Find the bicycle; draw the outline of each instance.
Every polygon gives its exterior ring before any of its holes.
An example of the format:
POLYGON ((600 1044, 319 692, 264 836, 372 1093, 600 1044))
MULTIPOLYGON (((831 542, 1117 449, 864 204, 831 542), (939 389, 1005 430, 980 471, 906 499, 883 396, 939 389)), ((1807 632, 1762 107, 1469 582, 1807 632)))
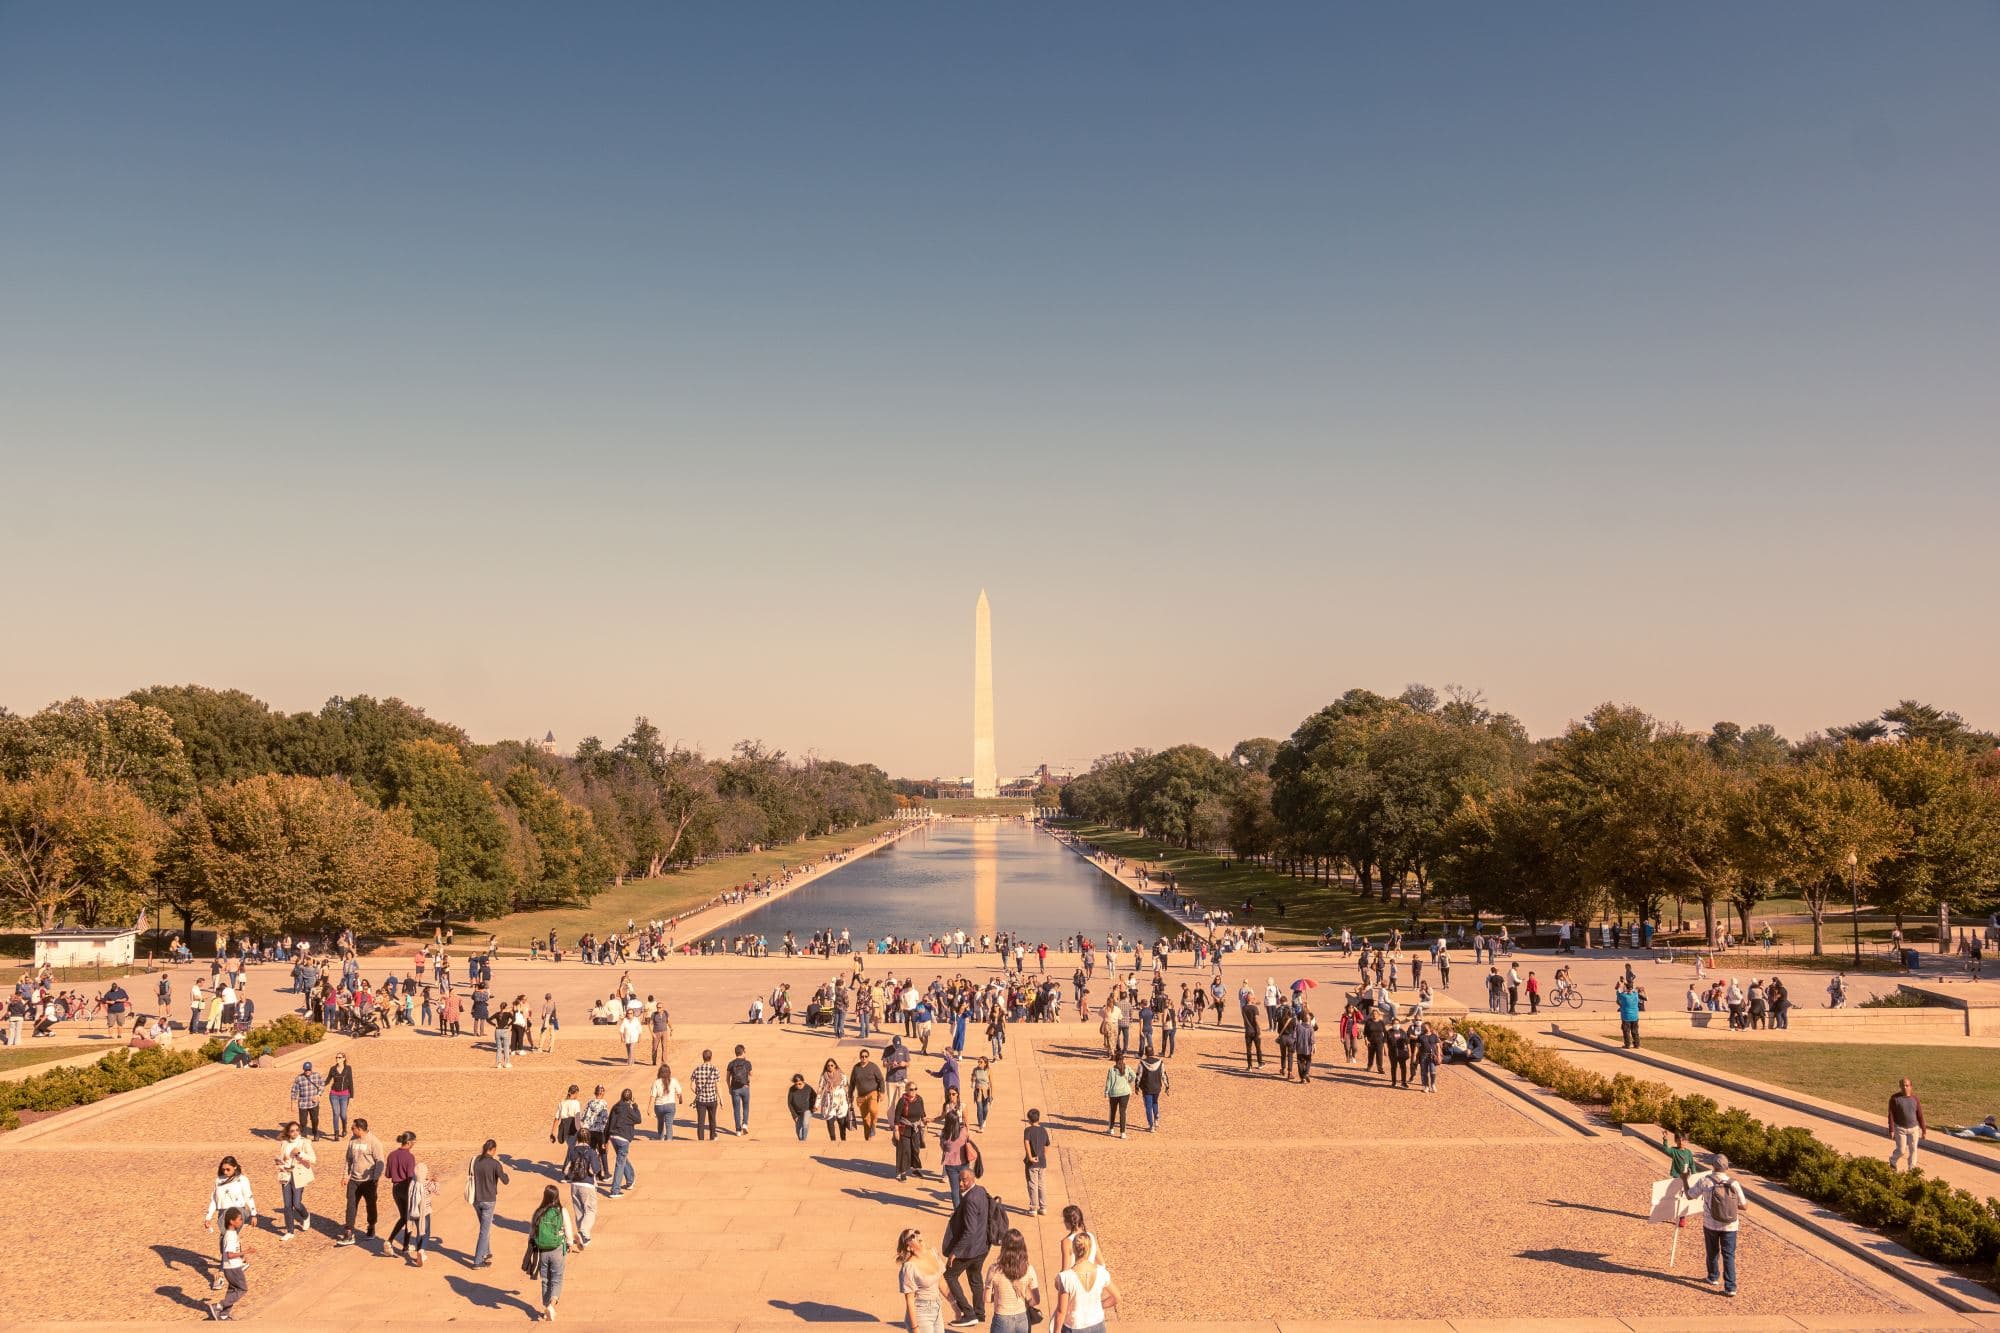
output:
POLYGON ((1550 999, 1551 1007, 1560 1007, 1565 1006, 1581 1009, 1583 1002, 1581 986, 1575 983, 1566 982, 1552 989, 1550 999))

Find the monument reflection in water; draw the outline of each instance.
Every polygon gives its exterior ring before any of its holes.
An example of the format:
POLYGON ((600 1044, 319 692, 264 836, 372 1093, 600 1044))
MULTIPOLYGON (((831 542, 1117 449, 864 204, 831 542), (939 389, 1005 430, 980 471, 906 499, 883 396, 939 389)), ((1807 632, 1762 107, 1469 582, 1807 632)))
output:
POLYGON ((1042 831, 1020 821, 948 821, 930 825, 791 892, 716 932, 720 935, 763 934, 775 949, 788 929, 802 941, 816 931, 848 929, 856 940, 882 936, 920 937, 962 927, 971 934, 1013 931, 1032 943, 1048 942, 1053 948, 1062 937, 1079 931, 1101 942, 1110 932, 1149 940, 1174 929, 1166 917, 1140 905, 1130 892, 1042 831))

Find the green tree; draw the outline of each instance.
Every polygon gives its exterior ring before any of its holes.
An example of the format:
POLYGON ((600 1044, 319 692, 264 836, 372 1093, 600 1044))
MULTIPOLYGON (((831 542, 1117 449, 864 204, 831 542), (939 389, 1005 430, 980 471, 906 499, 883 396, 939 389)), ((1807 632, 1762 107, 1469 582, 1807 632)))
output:
POLYGON ((344 779, 262 775, 214 787, 178 822, 163 869, 185 901, 198 902, 208 917, 260 934, 352 928, 359 934, 382 936, 409 930, 437 893, 437 852, 409 831, 407 818, 376 810, 344 779))
POLYGON ((468 765, 457 747, 434 740, 405 741, 388 762, 385 795, 393 808, 407 814, 411 831, 437 852, 436 892, 424 912, 441 922, 488 919, 506 912, 521 884, 521 866, 514 860, 512 841, 498 811, 499 798, 490 784, 468 765))
POLYGON ((2000 786, 1984 774, 1973 753, 1952 740, 1923 739, 1889 744, 1846 744, 1831 753, 1837 771, 1870 782, 1900 819, 1902 830, 1901 846, 1875 869, 1875 904, 1893 912, 1900 927, 1905 913, 1929 912, 1942 903, 1984 911, 1992 905, 1995 881, 2000 878, 2000 786))
POLYGON ((532 768, 523 764, 509 772, 502 789, 528 835, 532 849, 515 907, 532 908, 586 903, 607 884, 615 870, 613 858, 589 811, 569 799, 532 768))
POLYGON ((47 931, 72 915, 89 924, 133 921, 154 865, 163 830, 157 815, 124 784, 92 777, 79 759, 65 759, 41 768, 24 778, 0 782, 0 901, 9 917, 47 931))
POLYGON ((1827 905, 1848 895, 1851 874, 1860 885, 1872 884, 1876 869, 1902 845, 1903 831, 1897 813, 1869 780, 1844 771, 1839 757, 1825 753, 1793 765, 1770 767, 1759 774, 1740 812, 1734 851, 1744 873, 1804 898, 1811 918, 1814 955, 1823 953, 1823 929, 1827 905))
POLYGON ((238 689, 217 690, 195 685, 148 687, 125 696, 133 703, 165 712, 184 750, 196 781, 203 786, 278 770, 278 746, 287 721, 261 701, 238 689))
POLYGON ((126 699, 88 700, 79 697, 58 703, 30 717, 0 723, 0 775, 17 779, 74 760, 94 779, 124 783, 156 812, 168 816, 184 807, 197 793, 194 773, 167 712, 126 699))

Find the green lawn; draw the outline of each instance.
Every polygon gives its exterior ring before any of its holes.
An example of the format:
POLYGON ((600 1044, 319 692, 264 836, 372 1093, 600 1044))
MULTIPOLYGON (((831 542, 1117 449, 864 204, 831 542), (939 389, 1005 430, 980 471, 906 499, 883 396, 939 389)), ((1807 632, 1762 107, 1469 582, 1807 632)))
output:
POLYGON ((1932 1127, 1969 1125, 2000 1111, 2000 1061, 1990 1049, 1923 1046, 1759 1042, 1753 1034, 1731 1039, 1647 1039, 1648 1050, 1799 1091, 1856 1109, 1860 1114, 1886 1116, 1887 1101, 1902 1077, 1912 1078, 1932 1127))
POLYGON ((489 923, 476 923, 458 931, 460 945, 480 944, 488 933, 498 934, 503 947, 524 949, 530 936, 545 938, 552 926, 565 950, 572 947, 577 936, 586 930, 622 930, 626 921, 668 917, 699 906, 720 892, 792 865, 817 862, 824 854, 864 843, 895 826, 896 821, 883 821, 767 850, 720 858, 653 879, 637 879, 603 890, 588 905, 514 913, 489 923))
POLYGON ((104 1054, 123 1048, 118 1043, 52 1044, 28 1043, 21 1046, 0 1048, 0 1073, 49 1062, 87 1053, 104 1054))
POLYGON ((1360 897, 1352 888, 1339 885, 1317 885, 1263 868, 1202 853, 1176 849, 1129 832, 1079 824, 1072 831, 1110 853, 1175 872, 1180 891, 1203 906, 1237 913, 1235 924, 1263 925, 1272 940, 1316 939, 1324 927, 1350 926, 1358 933, 1380 936, 1407 920, 1408 909, 1399 902, 1360 897), (1248 897, 1256 911, 1247 918, 1241 915, 1241 904, 1248 897), (1283 903, 1286 914, 1280 919, 1273 910, 1276 903, 1283 903))
POLYGON ((921 801, 922 806, 942 815, 961 817, 987 815, 1018 816, 1030 814, 1035 807, 1033 799, 1026 797, 996 797, 992 798, 945 798, 921 801))

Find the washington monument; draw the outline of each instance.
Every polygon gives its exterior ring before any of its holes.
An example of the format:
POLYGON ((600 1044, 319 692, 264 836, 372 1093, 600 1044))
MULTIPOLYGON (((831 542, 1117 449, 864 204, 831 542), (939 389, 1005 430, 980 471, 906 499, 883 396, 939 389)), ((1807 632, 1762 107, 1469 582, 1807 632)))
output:
POLYGON ((973 796, 983 798, 996 797, 998 792, 994 745, 992 662, 990 609, 986 592, 982 588, 975 608, 975 650, 973 704, 973 755, 972 774, 973 796))

